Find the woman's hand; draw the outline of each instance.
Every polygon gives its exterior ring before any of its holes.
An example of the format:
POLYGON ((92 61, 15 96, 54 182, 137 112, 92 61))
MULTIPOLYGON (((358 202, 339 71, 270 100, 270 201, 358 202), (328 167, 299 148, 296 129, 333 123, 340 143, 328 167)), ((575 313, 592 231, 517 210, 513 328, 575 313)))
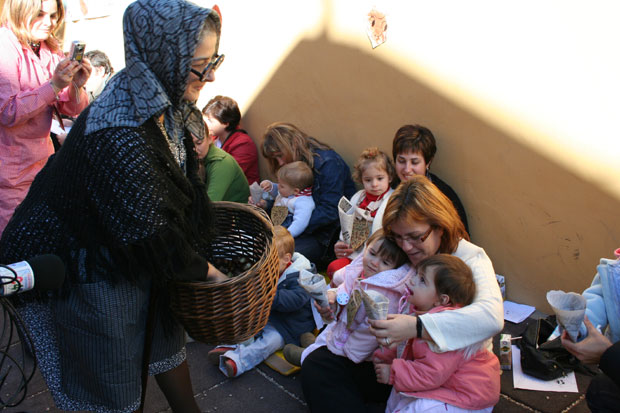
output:
POLYGON ((334 250, 336 258, 343 258, 347 257, 354 252, 346 242, 342 241, 337 241, 334 246, 334 250))
POLYGON ((227 281, 229 278, 214 266, 210 263, 208 263, 208 271, 206 280, 209 282, 220 282, 227 281))
POLYGON ((405 341, 416 336, 416 327, 417 317, 411 315, 399 314, 388 314, 387 319, 385 320, 368 320, 370 327, 370 332, 375 335, 379 344, 385 347, 393 348, 400 342, 405 341))
POLYGON ((266 209, 267 204, 266 200, 262 199, 255 203, 253 200, 252 196, 249 196, 248 200, 248 204, 256 206, 262 208, 262 209, 266 209))
POLYGON ((574 343, 570 338, 566 330, 563 331, 561 338, 562 345, 572 354, 585 364, 598 364, 603 353, 612 345, 611 341, 596 329, 586 316, 584 320, 588 333, 587 337, 578 343, 574 343))
POLYGON ((85 56, 79 64, 78 62, 77 70, 74 71, 73 78, 72 80, 77 88, 83 88, 90 76, 92 71, 92 67, 90 61, 85 56))
POLYGON ((64 59, 59 62, 54 71, 51 81, 52 85, 59 90, 61 90, 68 86, 73 82, 74 82, 77 88, 84 86, 90 75, 92 68, 88 59, 84 59, 85 63, 82 64, 78 62, 67 59, 64 59))
POLYGON ((389 384, 389 381, 391 373, 391 364, 375 363, 374 368, 377 380, 378 383, 387 384, 389 384))

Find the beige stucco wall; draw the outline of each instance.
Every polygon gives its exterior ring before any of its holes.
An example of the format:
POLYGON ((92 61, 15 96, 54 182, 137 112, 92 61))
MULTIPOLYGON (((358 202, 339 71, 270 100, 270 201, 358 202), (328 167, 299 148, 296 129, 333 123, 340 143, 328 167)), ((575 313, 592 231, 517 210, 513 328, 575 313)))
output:
MULTIPOLYGON (((508 298, 549 311, 543 294, 550 289, 581 291, 590 283, 599 257, 610 257, 613 249, 620 246, 620 162, 620 137, 617 131, 620 62, 614 44, 620 33, 613 20, 619 10, 614 1, 588 3, 569 1, 540 2, 528 0, 511 5, 490 0, 424 2, 319 0, 296 2, 280 0, 258 2, 225 0, 218 2, 224 15, 221 49, 227 56, 214 84, 207 84, 199 103, 204 104, 212 95, 223 94, 235 98, 243 111, 243 125, 258 141, 266 125, 274 121, 289 121, 334 147, 351 165, 364 147, 376 145, 389 153, 394 131, 404 123, 420 123, 432 129, 440 147, 432 169, 456 190, 467 210, 473 241, 487 250, 498 273, 506 275, 508 298), (388 42, 372 50, 365 33, 365 14, 373 3, 388 14, 388 42)), ((100 23, 83 24, 80 37, 115 56, 123 55, 120 37, 100 23)), ((110 27, 120 28, 120 17, 109 17, 110 27)), ((268 175, 263 161, 261 172, 268 175)))

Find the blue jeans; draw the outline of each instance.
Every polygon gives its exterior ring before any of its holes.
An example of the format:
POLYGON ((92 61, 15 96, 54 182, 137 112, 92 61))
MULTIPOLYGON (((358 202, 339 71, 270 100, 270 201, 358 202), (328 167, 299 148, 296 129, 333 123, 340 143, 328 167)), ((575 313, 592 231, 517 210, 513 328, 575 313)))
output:
POLYGON ((225 363, 226 359, 230 359, 235 362, 237 369, 237 377, 244 372, 251 369, 259 364, 276 351, 282 349, 285 343, 283 338, 280 334, 269 322, 262 331, 255 337, 253 343, 237 345, 234 350, 229 350, 220 357, 220 370, 226 375, 225 363))

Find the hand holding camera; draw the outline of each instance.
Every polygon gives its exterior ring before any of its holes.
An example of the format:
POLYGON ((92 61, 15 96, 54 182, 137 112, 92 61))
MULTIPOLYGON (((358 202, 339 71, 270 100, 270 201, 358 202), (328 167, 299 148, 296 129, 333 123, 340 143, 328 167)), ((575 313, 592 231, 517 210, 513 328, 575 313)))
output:
POLYGON ((76 89, 83 87, 90 76, 92 68, 88 59, 84 57, 85 47, 85 43, 78 41, 74 41, 67 58, 60 61, 55 70, 51 82, 57 93, 58 92, 73 83, 76 89))

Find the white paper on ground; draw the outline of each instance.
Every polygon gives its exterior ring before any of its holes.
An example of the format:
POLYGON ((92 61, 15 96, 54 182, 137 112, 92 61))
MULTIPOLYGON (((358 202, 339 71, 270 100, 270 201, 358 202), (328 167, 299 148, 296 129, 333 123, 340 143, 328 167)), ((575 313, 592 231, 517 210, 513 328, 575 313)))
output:
POLYGON ((547 381, 538 379, 523 373, 521 366, 520 355, 520 350, 518 346, 512 345, 512 364, 514 388, 542 391, 561 392, 569 392, 578 393, 578 389, 576 381, 575 373, 571 372, 565 376, 553 380, 547 381))
POLYGON ((535 307, 523 304, 519 304, 514 302, 508 301, 504 301, 504 319, 511 322, 516 323, 520 323, 526 319, 535 311, 535 307))

